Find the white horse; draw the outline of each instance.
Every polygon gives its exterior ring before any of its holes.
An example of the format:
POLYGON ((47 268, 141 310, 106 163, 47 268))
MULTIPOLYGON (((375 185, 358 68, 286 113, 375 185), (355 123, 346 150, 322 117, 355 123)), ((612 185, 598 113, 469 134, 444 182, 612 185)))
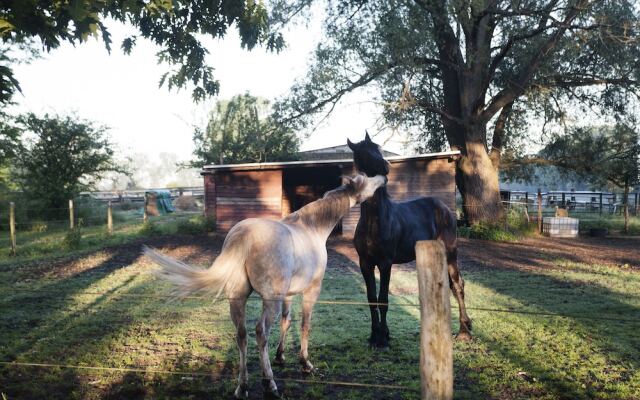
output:
POLYGON ((313 368, 308 355, 308 340, 313 307, 319 296, 327 261, 326 240, 337 223, 352 207, 372 197, 373 193, 388 180, 383 176, 367 177, 362 174, 352 178, 346 177, 343 185, 325 194, 323 198, 309 204, 279 221, 260 218, 252 218, 241 221, 232 228, 226 237, 220 254, 208 270, 195 268, 145 247, 144 253, 162 267, 158 274, 177 286, 174 294, 180 298, 196 292, 205 291, 217 297, 223 293, 229 299, 231 318, 236 327, 240 361, 238 386, 234 394, 236 398, 248 398, 248 374, 246 362, 247 338, 245 323, 245 307, 248 298, 254 289, 263 299, 262 315, 256 326, 256 335, 262 372, 262 385, 266 397, 280 398, 268 356, 268 339, 271 327, 280 309, 282 313, 280 338, 275 362, 283 364, 286 334, 290 326, 290 309, 293 295, 303 294, 300 361, 305 372, 311 372, 313 368))

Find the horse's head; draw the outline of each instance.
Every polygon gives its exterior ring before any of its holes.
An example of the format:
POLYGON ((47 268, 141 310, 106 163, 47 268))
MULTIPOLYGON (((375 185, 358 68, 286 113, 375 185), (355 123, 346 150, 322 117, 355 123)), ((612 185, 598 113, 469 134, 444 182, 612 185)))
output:
POLYGON ((368 177, 363 174, 359 173, 352 177, 346 176, 342 178, 345 180, 344 184, 351 200, 351 206, 361 203, 371 198, 374 194, 376 190, 387 183, 387 177, 383 175, 377 175, 373 177, 368 177))
POLYGON ((387 175, 389 172, 389 163, 384 158, 381 151, 380 146, 373 142, 366 132, 365 139, 357 143, 353 143, 347 138, 347 143, 349 147, 353 152, 354 158, 354 163, 356 171, 365 174, 369 177, 373 177, 377 175, 387 175))

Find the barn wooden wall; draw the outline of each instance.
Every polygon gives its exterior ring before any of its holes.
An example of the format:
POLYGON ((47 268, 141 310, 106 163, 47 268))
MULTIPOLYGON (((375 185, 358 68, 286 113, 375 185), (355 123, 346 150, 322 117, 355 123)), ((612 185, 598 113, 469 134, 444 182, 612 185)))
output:
MULTIPOLYGON (((287 190, 295 192, 287 194, 284 187, 289 178, 283 180, 283 169, 274 169, 270 170, 242 171, 216 171, 212 174, 204 176, 205 186, 205 212, 209 215, 216 215, 216 228, 218 232, 226 232, 234 225, 245 218, 260 217, 279 219, 292 211, 291 198, 293 194, 298 196, 315 194, 313 188, 299 182, 287 190)), ((391 162, 388 187, 393 200, 398 201, 408 200, 424 196, 438 197, 453 210, 455 206, 455 163, 444 157, 443 159, 412 160, 400 160, 391 162)), ((354 207, 342 221, 342 231, 344 235, 352 236, 360 216, 360 207, 354 207)), ((345 175, 353 175, 352 166, 346 166, 329 172, 337 176, 341 173, 345 175)), ((309 172, 303 175, 312 174, 311 167, 309 172)))
MULTIPOLYGON (((455 210, 455 163, 445 159, 430 159, 426 160, 404 160, 397 162, 392 162, 389 175, 388 189, 393 201, 403 201, 425 196, 430 196, 439 198, 453 210, 455 210)), ((360 216, 360 207, 353 207, 348 215, 344 217, 342 222, 343 234, 349 236, 353 235, 360 216)), ((352 174, 351 168, 343 173, 352 174)))
POLYGON ((246 218, 259 217, 278 219, 282 216, 281 208, 282 196, 282 170, 264 170, 260 171, 215 171, 215 183, 216 231, 221 232, 227 232, 238 222, 246 218))

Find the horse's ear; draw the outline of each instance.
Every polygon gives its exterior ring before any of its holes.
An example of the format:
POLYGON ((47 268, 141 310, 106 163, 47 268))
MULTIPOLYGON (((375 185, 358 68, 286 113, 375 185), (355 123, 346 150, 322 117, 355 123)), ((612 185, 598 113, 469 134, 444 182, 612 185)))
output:
POLYGON ((369 143, 373 142, 372 141, 369 135, 367 130, 365 130, 365 141, 369 143))
POLYGON ((350 149, 355 152, 356 150, 356 145, 353 143, 348 139, 347 140, 347 144, 350 149))

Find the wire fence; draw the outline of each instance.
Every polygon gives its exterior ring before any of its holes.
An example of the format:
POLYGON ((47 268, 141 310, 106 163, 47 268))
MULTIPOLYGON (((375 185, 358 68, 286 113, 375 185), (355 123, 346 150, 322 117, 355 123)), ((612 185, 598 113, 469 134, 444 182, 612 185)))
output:
POLYGON ((101 241, 105 235, 116 235, 155 234, 162 230, 153 228, 173 224, 179 233, 195 233, 210 230, 211 222, 207 224, 204 219, 204 206, 202 197, 182 196, 172 200, 170 205, 147 201, 132 203, 113 203, 84 198, 76 201, 70 201, 67 207, 36 207, 18 202, 3 204, 0 208, 0 257, 14 255, 32 255, 40 253, 47 254, 55 250, 62 251, 65 246, 72 250, 80 246, 80 239, 85 239, 91 245, 101 241), (69 236, 76 233, 76 241, 67 241, 69 236), (192 219, 201 217, 197 222, 192 219))

